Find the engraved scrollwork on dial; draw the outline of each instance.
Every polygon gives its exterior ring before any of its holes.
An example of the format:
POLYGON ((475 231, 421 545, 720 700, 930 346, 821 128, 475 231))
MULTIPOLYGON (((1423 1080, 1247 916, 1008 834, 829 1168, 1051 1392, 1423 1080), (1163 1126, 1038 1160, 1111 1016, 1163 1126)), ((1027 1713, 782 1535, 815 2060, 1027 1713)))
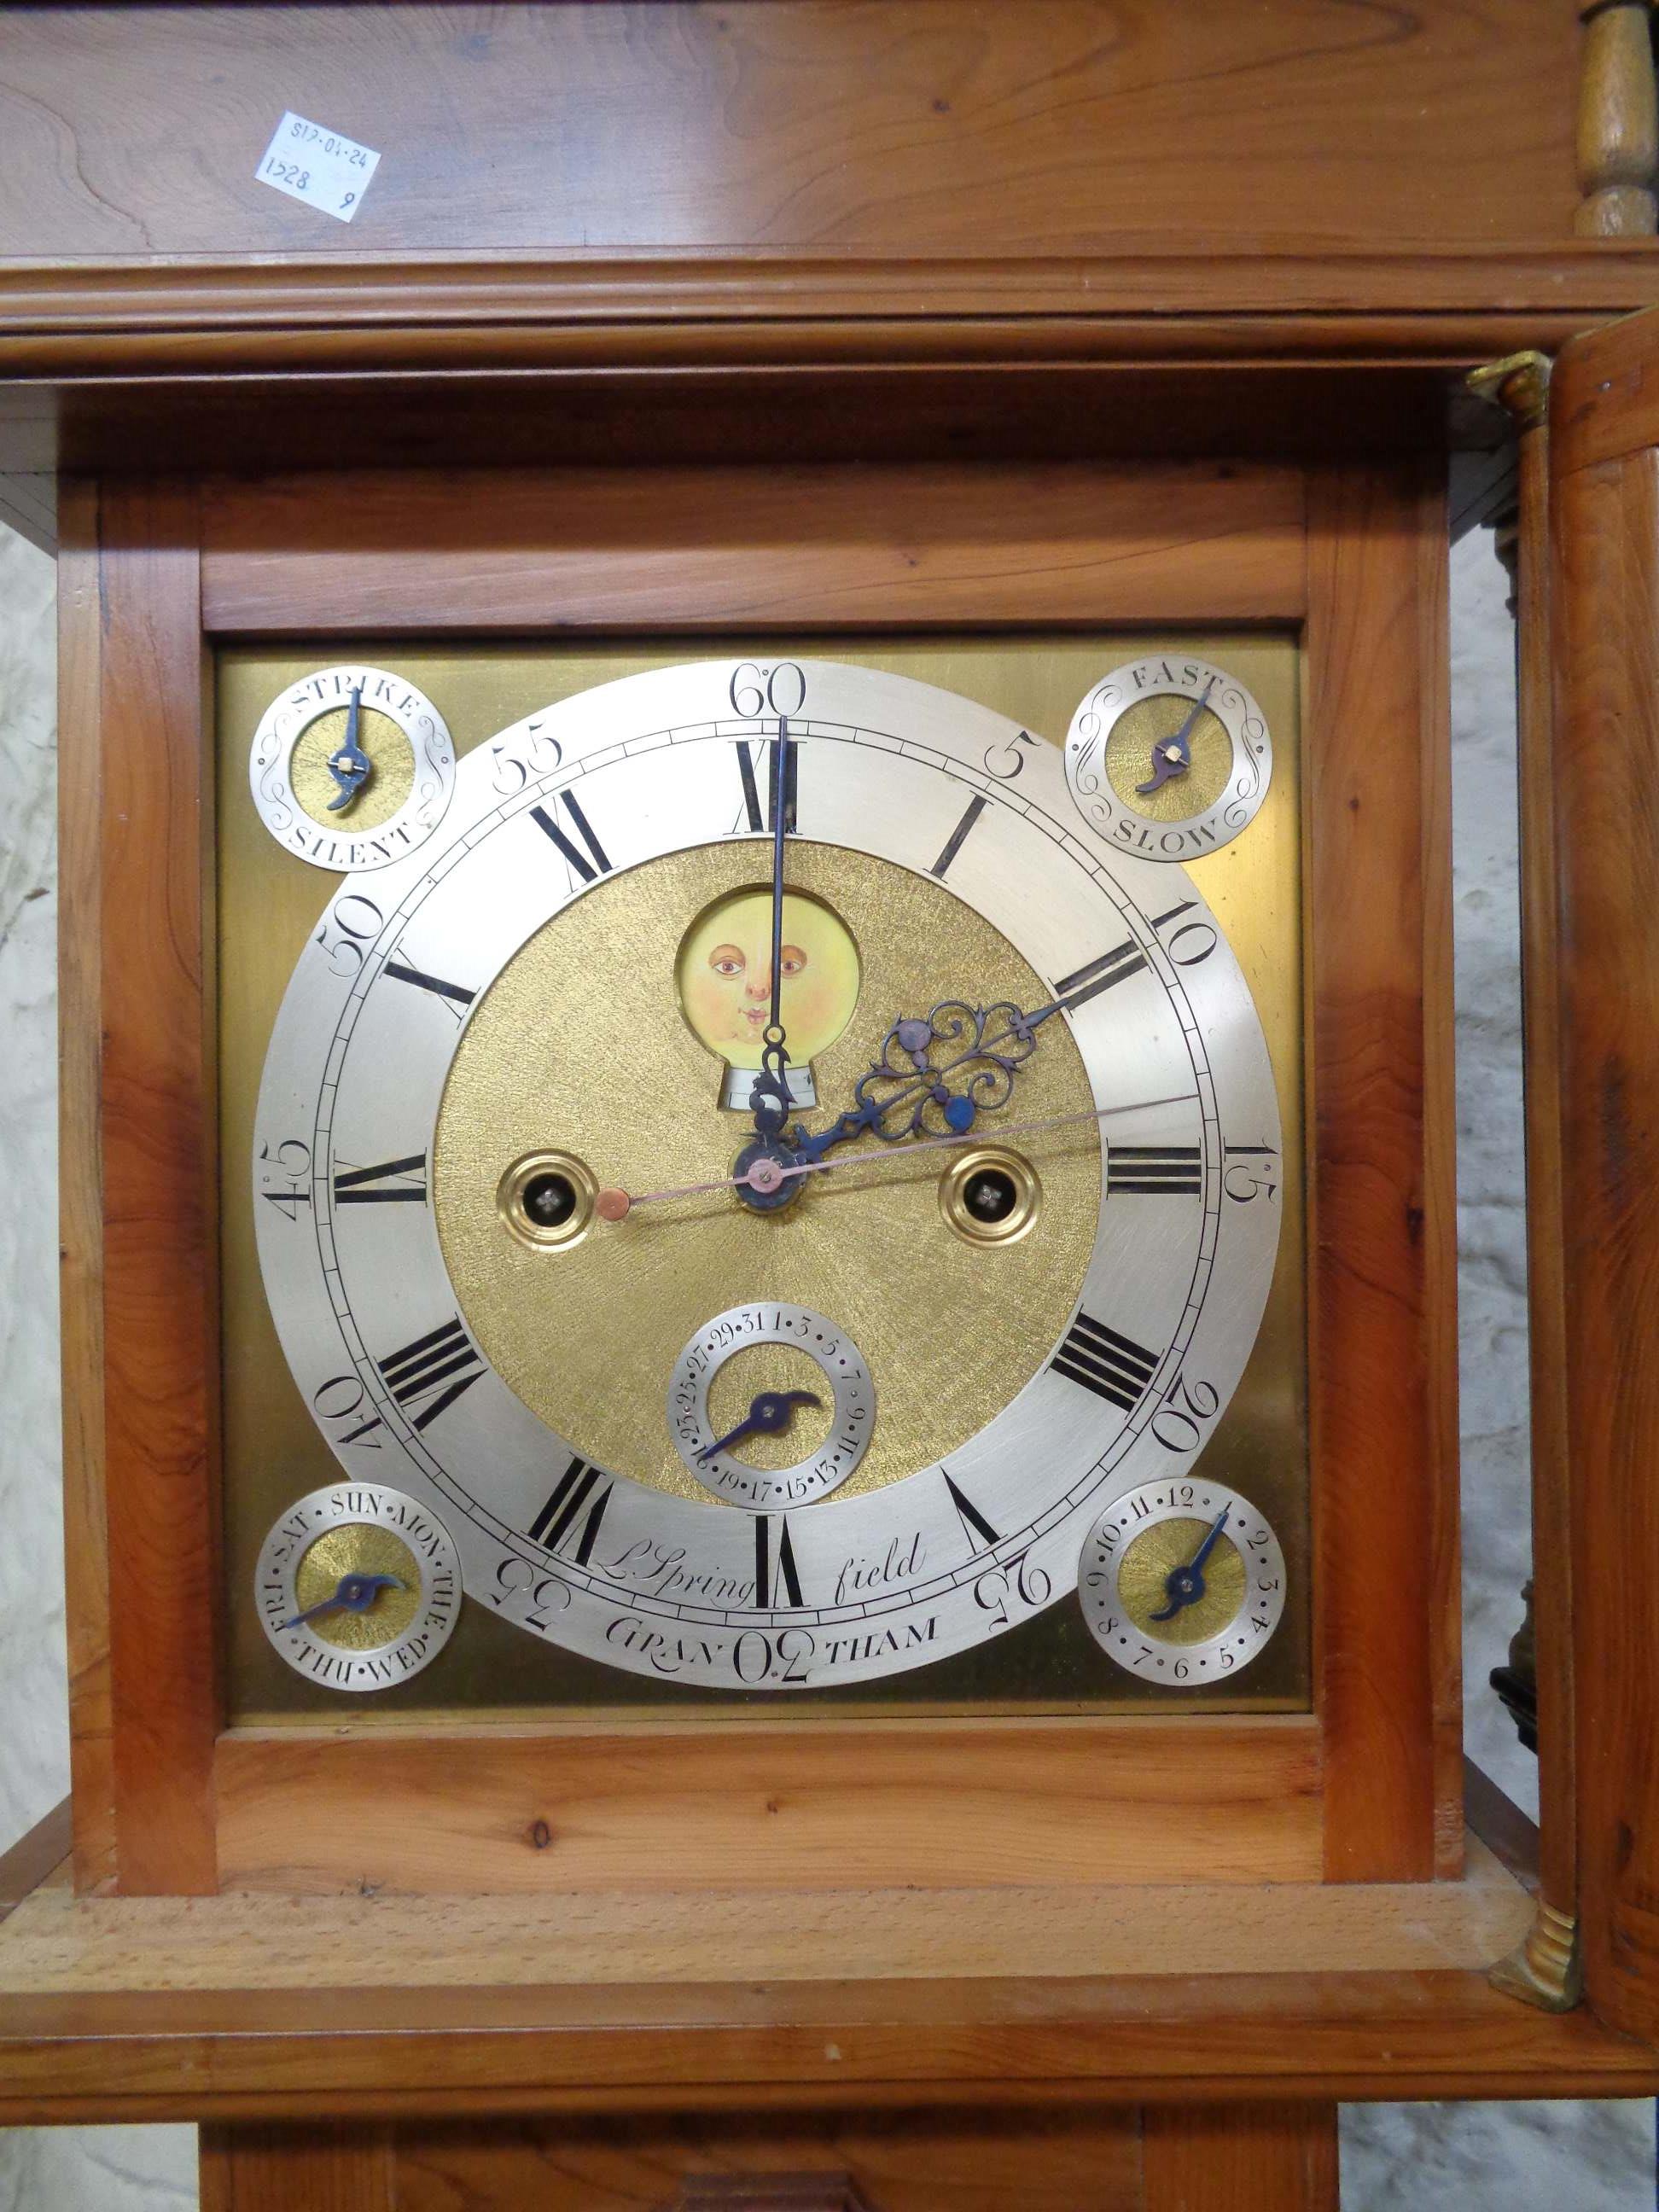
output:
POLYGON ((1073 716, 1066 746, 1066 775, 1074 804, 1091 828, 1117 847, 1154 862, 1189 862, 1226 844, 1251 823, 1267 795, 1273 769, 1272 739, 1261 708, 1244 685, 1225 671, 1194 656, 1176 653, 1146 656, 1110 671, 1085 696, 1073 716))
POLYGON ((455 753, 447 725, 431 700, 395 673, 366 665, 345 664, 315 672, 294 684, 266 709, 256 730, 250 754, 250 786, 255 810, 276 842, 312 866, 341 873, 383 868, 416 850, 440 824, 449 805, 455 777, 455 753))

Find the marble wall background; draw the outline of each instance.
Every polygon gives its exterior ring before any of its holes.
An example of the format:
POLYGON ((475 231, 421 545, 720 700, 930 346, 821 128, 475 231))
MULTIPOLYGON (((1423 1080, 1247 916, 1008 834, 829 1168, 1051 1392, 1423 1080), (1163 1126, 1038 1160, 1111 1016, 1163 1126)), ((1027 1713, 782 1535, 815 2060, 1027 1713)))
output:
MULTIPOLYGON (((55 876, 52 564, 0 527, 0 1006, 5 1023, 0 1073, 0 1401, 9 1411, 0 1437, 0 1849, 55 1804, 66 1790, 55 1285, 55 876)), ((1512 665, 1502 574, 1483 537, 1454 553, 1454 701, 1456 929, 1468 1732, 1471 1750, 1518 1802, 1535 1808, 1535 1771, 1486 1685, 1516 1623, 1528 1557, 1524 1299, 1520 1212, 1519 1006, 1516 979, 1512 665)), ((1347 2107, 1343 2115, 1344 2212, 1425 2212, 1454 2201, 1465 2212, 1650 2212, 1655 2202, 1654 2112, 1649 2103, 1347 2107)), ((196 2204, 193 2130, 104 2128, 0 2133, 0 2212, 158 2212, 196 2204)))

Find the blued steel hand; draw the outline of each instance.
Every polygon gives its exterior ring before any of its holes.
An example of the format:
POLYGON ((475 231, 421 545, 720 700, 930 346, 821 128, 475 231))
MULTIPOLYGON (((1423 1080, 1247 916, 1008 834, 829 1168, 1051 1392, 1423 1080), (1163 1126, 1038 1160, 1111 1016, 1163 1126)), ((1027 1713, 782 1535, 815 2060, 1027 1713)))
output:
POLYGON ((1009 1003, 978 1009, 960 1001, 944 1001, 926 1018, 906 1018, 894 1024, 884 1042, 881 1056, 856 1087, 860 1103, 820 1132, 811 1133, 799 1123, 785 1142, 794 1159, 803 1165, 814 1165, 830 1150, 868 1131, 888 1141, 901 1141, 908 1133, 883 1126, 909 1108, 911 1138, 921 1137, 921 1112, 929 1103, 936 1103, 949 1133, 962 1137, 971 1132, 983 1102, 1000 1106, 1012 1090, 1013 1072, 1035 1048, 1036 1029, 1066 1007, 1066 1000, 1057 1000, 1029 1013, 1009 1003), (881 1077, 899 1077, 889 1058, 895 1045, 911 1057, 918 1072, 896 1091, 882 1098, 872 1088, 881 1077), (929 1048, 938 1041, 955 1044, 971 1028, 973 1039, 953 1058, 937 1066, 930 1064, 929 1048), (983 1032, 998 1015, 1006 1018, 1006 1026, 988 1038, 983 1032), (952 1089, 952 1076, 962 1086, 952 1089))
POLYGON ((343 811, 349 808, 372 773, 373 764, 358 745, 361 715, 362 684, 357 685, 351 692, 347 726, 342 745, 328 757, 327 766, 338 787, 338 796, 329 803, 328 811, 343 811))
MULTIPOLYGON (((817 1160, 785 1164, 769 1157, 758 1158, 742 1173, 633 1196, 616 1186, 603 1188, 597 1194, 593 1208, 600 1219, 619 1223, 636 1206, 749 1187, 764 1192, 773 1191, 792 1178, 851 1167, 882 1167, 905 1161, 915 1152, 975 1141, 970 1133, 915 1139, 894 1152, 840 1161, 817 1160)), ((1139 1112, 1166 1104, 1189 1103, 1197 1094, 1185 1093, 1018 1122, 998 1132, 1006 1139, 1097 1121, 1120 1114, 1139 1112)))
POLYGON ((753 1397, 748 1415, 736 1426, 697 1455, 700 1462, 708 1461, 736 1442, 750 1434, 776 1434, 787 1428, 793 1418, 793 1408, 803 1404, 818 1407, 823 1402, 815 1394, 805 1390, 763 1391, 753 1397))
POLYGON ((1178 1611, 1200 1599, 1206 1592, 1202 1569, 1224 1528, 1231 1509, 1231 1499, 1211 1525, 1192 1561, 1171 1571, 1165 1579, 1165 1590, 1170 1602, 1163 1609, 1148 1616, 1152 1621, 1170 1620, 1178 1611))
POLYGON ((779 1138, 791 1106, 787 1082, 788 1057, 781 1009, 785 841, 789 825, 793 743, 788 735, 787 717, 780 715, 774 790, 770 1019, 765 1032, 761 1073, 751 1090, 750 1100, 757 1139, 772 1144, 779 1138))
POLYGON ((1172 738, 1158 740, 1153 748, 1153 775, 1149 781, 1136 787, 1138 795, 1156 793, 1172 777, 1188 773, 1191 768, 1190 736, 1206 702, 1216 678, 1211 676, 1182 726, 1172 738))
POLYGON ((332 1595, 281 1624, 278 1632, 302 1625, 331 1611, 341 1610, 360 1614, 370 1610, 383 1589, 403 1589, 405 1585, 396 1577, 381 1574, 350 1573, 343 1575, 332 1595))

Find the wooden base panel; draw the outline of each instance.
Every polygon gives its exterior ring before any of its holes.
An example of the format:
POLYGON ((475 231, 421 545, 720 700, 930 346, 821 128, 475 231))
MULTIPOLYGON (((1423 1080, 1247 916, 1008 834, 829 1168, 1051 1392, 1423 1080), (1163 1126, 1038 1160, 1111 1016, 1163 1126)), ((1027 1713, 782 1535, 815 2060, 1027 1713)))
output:
POLYGON ((280 1892, 507 1892, 552 1896, 579 1890, 854 1890, 912 1883, 938 1887, 946 1859, 952 1887, 1033 1883, 1312 1881, 1323 1851, 1317 1727, 1310 1718, 1255 1717, 1244 1721, 889 1724, 755 1731, 716 1728, 448 1735, 435 1731, 347 1737, 311 1729, 241 1730, 221 1739, 216 1753, 216 1833, 221 1887, 280 1892), (456 1757, 465 1759, 465 1791, 453 1785, 456 1757))
POLYGON ((200 2155, 204 2212, 514 2212, 529 2204, 548 2212, 1331 2212, 1337 2203, 1334 2106, 1318 2105, 1112 2112, 1087 2116, 944 2108, 902 2112, 580 2121, 552 2127, 506 2124, 489 2129, 207 2128, 200 2155))
POLYGON ((1525 1935, 1530 1896, 1472 1836, 1459 1883, 834 1895, 825 1899, 681 1896, 676 1905, 627 1893, 557 1900, 270 1898, 76 1899, 66 1865, 0 1929, 0 2125, 92 2120, 438 2120, 492 2114, 884 2110, 928 2103, 994 2110, 1346 2098, 1644 2094, 1659 2089, 1659 2053, 1608 2032, 1585 2012, 1549 2016, 1493 1990, 1486 1970, 1525 1935), (1330 1957, 1359 1961, 1365 1971, 1323 1972, 1330 1957))
POLYGON ((1532 1919, 1532 1899, 1473 1838, 1467 1880, 1437 1884, 872 1888, 807 1895, 798 1890, 608 1892, 415 1899, 357 1890, 343 1896, 76 1899, 65 1886, 44 1888, 18 1908, 0 1939, 0 1990, 68 1996, 122 1990, 309 1990, 337 1983, 345 1960, 358 1988, 396 1991, 575 1985, 702 1986, 724 1981, 796 1984, 821 1981, 829 1960, 842 1978, 875 1981, 1002 1976, 1013 1959, 1024 1972, 1060 1982, 1084 1977, 1317 1973, 1337 1957, 1356 1971, 1424 1972, 1481 1966, 1523 1941, 1532 1919))

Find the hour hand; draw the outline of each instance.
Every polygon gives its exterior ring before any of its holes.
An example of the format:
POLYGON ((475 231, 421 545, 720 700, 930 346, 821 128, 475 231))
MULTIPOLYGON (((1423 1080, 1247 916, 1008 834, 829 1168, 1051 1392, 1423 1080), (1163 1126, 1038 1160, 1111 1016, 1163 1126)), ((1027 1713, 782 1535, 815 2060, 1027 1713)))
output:
POLYGON ((391 1575, 354 1572, 343 1576, 333 1594, 281 1624, 278 1633, 307 1623, 337 1609, 359 1614, 369 1612, 382 1589, 404 1588, 398 1577, 391 1575))
POLYGON ((889 1144, 911 1138, 966 1135, 982 1113, 1000 1109, 1011 1095, 1017 1069, 1036 1047, 1036 1028, 1060 1008, 1060 1001, 1029 1014, 1008 1001, 987 1006, 949 1000, 937 1004, 926 1017, 904 1017, 891 1024, 878 1056, 854 1086, 855 1105, 823 1130, 811 1133, 798 1125, 788 1141, 795 1162, 813 1164, 833 1148, 869 1132, 889 1144))
POLYGON ((753 1398, 748 1415, 734 1428, 698 1453, 699 1462, 708 1462, 737 1441, 750 1434, 776 1434, 788 1427, 795 1407, 803 1405, 819 1407, 823 1401, 814 1394, 806 1390, 763 1391, 753 1398))
POLYGON ((1215 680, 1212 676, 1174 737, 1158 740, 1152 748, 1152 775, 1149 781, 1136 787, 1137 795, 1148 795, 1158 792, 1170 778, 1188 773, 1191 766, 1190 739, 1192 732, 1206 703, 1209 692, 1215 680))
POLYGON ((328 811, 344 811, 349 807, 372 772, 372 763, 358 745, 362 691, 361 684, 351 692, 347 726, 341 746, 327 758, 327 767, 337 787, 337 796, 329 802, 328 811))
POLYGON ((1180 1610, 1204 1597, 1206 1587, 1202 1570, 1222 1531, 1232 1506, 1231 1499, 1217 1516, 1189 1564, 1173 1569, 1165 1578, 1166 1607, 1147 1616, 1153 1621, 1170 1620, 1180 1610))

